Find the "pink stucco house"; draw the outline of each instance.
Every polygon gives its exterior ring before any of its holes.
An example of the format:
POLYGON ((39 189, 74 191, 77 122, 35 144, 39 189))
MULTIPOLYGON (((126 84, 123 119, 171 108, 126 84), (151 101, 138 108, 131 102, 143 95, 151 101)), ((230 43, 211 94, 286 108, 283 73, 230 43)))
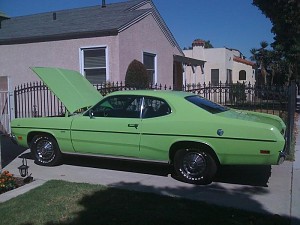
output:
POLYGON ((14 100, 12 92, 15 86, 30 82, 38 81, 38 79, 30 69, 30 67, 59 67, 78 71, 92 83, 97 84, 105 82, 124 82, 128 65, 135 59, 143 62, 147 69, 150 80, 154 83, 171 86, 175 89, 181 89, 183 82, 183 65, 203 66, 205 62, 185 57, 177 42, 151 0, 124 0, 124 2, 110 4, 102 0, 102 4, 90 7, 71 9, 10 18, 4 12, 0 14, 0 116, 0 124, 6 124, 5 127, 9 128, 9 121, 14 115, 14 100))
POLYGON ((131 0, 113 4, 105 4, 105 0, 101 5, 89 7, 72 9, 11 18, 0 18, 1 23, 0 34, 0 76, 7 78, 11 87, 27 82, 36 81, 37 78, 28 67, 41 66, 60 67, 80 71, 92 83, 124 81, 127 68, 131 61, 136 59, 144 63, 148 71, 149 76, 153 83, 182 87, 182 64, 187 60, 175 39, 165 23, 151 0, 131 0))

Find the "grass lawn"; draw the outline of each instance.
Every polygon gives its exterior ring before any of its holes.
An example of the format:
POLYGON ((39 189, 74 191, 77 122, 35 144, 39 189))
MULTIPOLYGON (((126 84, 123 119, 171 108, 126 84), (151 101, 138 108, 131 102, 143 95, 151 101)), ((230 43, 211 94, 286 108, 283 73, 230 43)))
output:
POLYGON ((288 219, 277 216, 258 214, 229 208, 225 208, 206 204, 201 202, 162 196, 154 194, 137 192, 105 187, 106 186, 97 185, 73 183, 62 181, 48 181, 43 185, 11 200, 0 204, 0 224, 11 225, 72 225, 80 224, 84 225, 103 224, 107 225, 112 224, 124 225, 129 224, 140 225, 149 224, 154 225, 165 224, 212 225, 239 225, 255 225, 259 224, 264 225, 288 225, 290 221, 288 219))

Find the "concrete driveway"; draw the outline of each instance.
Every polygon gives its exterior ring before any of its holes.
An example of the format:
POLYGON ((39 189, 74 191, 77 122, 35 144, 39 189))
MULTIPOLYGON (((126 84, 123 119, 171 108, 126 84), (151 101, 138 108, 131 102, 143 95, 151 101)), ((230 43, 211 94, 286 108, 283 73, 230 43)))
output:
MULTIPOLYGON (((148 164, 136 162, 112 159, 71 156, 65 156, 64 160, 64 164, 54 167, 44 167, 36 165, 32 159, 28 150, 18 149, 22 153, 10 162, 6 162, 5 169, 18 176, 19 173, 17 168, 21 165, 23 156, 27 159, 29 167, 29 173, 31 173, 35 181, 22 187, 0 196, 0 202, 20 194, 45 182, 51 179, 98 184, 138 191, 153 192, 158 194, 204 201, 208 203, 237 208, 258 212, 272 214, 276 214, 293 218, 295 224, 300 224, 300 208, 299 204, 300 194, 299 185, 300 175, 300 164, 298 161, 294 162, 285 162, 281 165, 277 166, 230 166, 222 167, 213 183, 205 186, 199 186, 183 183, 172 178, 170 174, 171 170, 168 165, 158 164, 148 164)), ((299 153, 300 143, 297 147, 297 159, 300 159, 299 153)), ((9 140, 5 140, 6 146, 10 146, 9 140)))

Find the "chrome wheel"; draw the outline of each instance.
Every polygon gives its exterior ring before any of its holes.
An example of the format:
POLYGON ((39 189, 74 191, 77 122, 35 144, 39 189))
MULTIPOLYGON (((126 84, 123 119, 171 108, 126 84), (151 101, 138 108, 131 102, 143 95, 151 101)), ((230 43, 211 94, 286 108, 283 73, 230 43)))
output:
POLYGON ((189 152, 183 157, 182 161, 182 165, 181 169, 180 169, 184 176, 189 177, 194 180, 198 179, 198 180, 202 178, 202 174, 203 174, 207 166, 206 160, 205 159, 203 155, 197 152, 189 152))
POLYGON ((48 140, 41 140, 37 142, 36 149, 36 156, 39 161, 43 163, 51 162, 55 156, 55 153, 52 142, 48 140))
POLYGON ((217 164, 213 157, 212 157, 208 151, 203 151, 198 149, 192 148, 188 148, 182 149, 176 151, 173 162, 174 164, 174 168, 175 176, 180 180, 188 183, 197 184, 206 184, 211 183, 213 178, 216 173, 217 169, 217 164))
POLYGON ((33 138, 31 146, 31 150, 35 159, 37 164, 48 166, 52 166, 58 164, 61 159, 61 153, 59 149, 58 145, 56 141, 53 137, 46 135, 44 135, 40 134, 42 135, 37 135, 33 138))

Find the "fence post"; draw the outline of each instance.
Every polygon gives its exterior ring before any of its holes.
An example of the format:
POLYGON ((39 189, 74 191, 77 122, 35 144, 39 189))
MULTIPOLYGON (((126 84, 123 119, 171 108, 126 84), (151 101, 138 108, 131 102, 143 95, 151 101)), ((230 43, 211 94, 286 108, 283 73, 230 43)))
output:
POLYGON ((2 172, 2 138, 3 134, 1 132, 0 134, 0 175, 2 172))
POLYGON ((291 144, 293 140, 294 124, 294 119, 296 108, 296 85, 295 81, 292 81, 289 87, 288 94, 289 92, 288 103, 288 117, 286 135, 286 139, 287 143, 286 144, 287 154, 291 153, 290 152, 291 144))
POLYGON ((17 101, 17 90, 16 89, 18 88, 15 88, 13 92, 14 98, 14 110, 15 108, 14 115, 15 113, 14 118, 18 118, 18 114, 17 101))

